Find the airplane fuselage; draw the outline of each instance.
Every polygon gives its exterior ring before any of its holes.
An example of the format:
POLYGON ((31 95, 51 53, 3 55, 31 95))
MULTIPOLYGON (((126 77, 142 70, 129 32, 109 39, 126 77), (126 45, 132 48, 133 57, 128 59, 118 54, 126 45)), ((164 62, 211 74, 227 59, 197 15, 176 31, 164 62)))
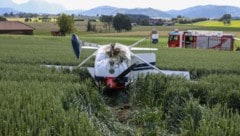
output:
MULTIPOLYGON (((131 79, 136 79, 140 76, 151 74, 175 75, 185 77, 186 79, 190 79, 190 75, 188 71, 181 71, 161 70, 155 66, 156 64, 156 55, 153 53, 138 53, 136 54, 130 51, 135 50, 156 50, 158 49, 151 48, 147 49, 147 48, 133 48, 138 44, 146 39, 145 37, 137 42, 129 46, 118 43, 104 45, 90 44, 92 49, 97 49, 94 53, 84 60, 78 65, 80 67, 93 56, 96 55, 94 67, 88 67, 89 72, 94 79, 96 83, 99 82, 104 82, 105 86, 112 90, 116 90, 123 89, 133 80, 131 79)), ((78 35, 72 34, 72 44, 76 57, 79 58, 81 51, 82 46, 80 44, 85 45, 85 42, 80 41, 77 36, 78 35)))
POLYGON ((122 79, 123 82, 121 83, 115 81, 117 76, 118 76, 128 68, 131 63, 131 57, 129 48, 120 44, 116 43, 117 44, 111 44, 105 45, 100 47, 96 53, 95 66, 94 72, 96 81, 104 81, 104 82, 106 86, 107 87, 111 89, 123 89, 125 86, 125 82, 128 82, 128 78, 127 76, 122 79))

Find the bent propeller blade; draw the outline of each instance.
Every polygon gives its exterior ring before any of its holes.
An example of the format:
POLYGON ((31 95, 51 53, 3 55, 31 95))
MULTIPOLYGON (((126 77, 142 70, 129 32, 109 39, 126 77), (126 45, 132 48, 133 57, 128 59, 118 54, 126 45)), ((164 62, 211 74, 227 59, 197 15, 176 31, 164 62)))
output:
POLYGON ((81 42, 76 34, 73 34, 71 39, 72 45, 72 46, 74 53, 79 60, 81 53, 81 42))

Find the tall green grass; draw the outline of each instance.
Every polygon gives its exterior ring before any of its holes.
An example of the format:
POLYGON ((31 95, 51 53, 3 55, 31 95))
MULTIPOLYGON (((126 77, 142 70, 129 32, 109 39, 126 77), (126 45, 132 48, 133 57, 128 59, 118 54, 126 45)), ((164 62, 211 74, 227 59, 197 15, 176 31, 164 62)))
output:
MULTIPOLYGON (((238 52, 211 50, 185 49, 179 49, 167 48, 165 44, 167 38, 161 38, 159 45, 151 45, 149 39, 139 45, 143 47, 156 47, 159 49, 156 53, 157 57, 157 66, 161 69, 184 70, 190 71, 192 81, 190 81, 177 77, 168 77, 161 75, 154 75, 139 79, 130 85, 130 89, 126 91, 129 95, 127 106, 116 105, 113 107, 109 106, 85 70, 77 69, 73 71, 49 69, 39 66, 43 64, 77 65, 80 62, 75 57, 71 48, 70 37, 28 36, 0 35, 0 42, 0 135, 240 135, 239 125, 240 95, 239 91, 240 85, 239 56, 238 52), (123 115, 126 116, 121 123, 120 119, 123 115)), ((85 41, 96 42, 100 44, 104 44, 110 42, 119 42, 125 44, 130 44, 142 38, 138 37, 106 37, 82 35, 80 38, 85 41)), ((83 50, 82 59, 86 57, 94 51, 83 50)), ((88 64, 93 65, 93 59, 88 64)))

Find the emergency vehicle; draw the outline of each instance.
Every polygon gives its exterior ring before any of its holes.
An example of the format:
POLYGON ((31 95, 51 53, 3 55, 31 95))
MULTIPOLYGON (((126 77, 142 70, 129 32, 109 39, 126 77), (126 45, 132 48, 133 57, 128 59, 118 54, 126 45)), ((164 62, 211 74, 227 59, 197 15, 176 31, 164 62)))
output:
POLYGON ((168 42, 168 47, 187 48, 194 48, 213 49, 228 50, 232 51, 234 47, 234 36, 231 34, 225 34, 221 31, 210 31, 194 30, 182 31, 178 31, 177 29, 169 33, 168 42))

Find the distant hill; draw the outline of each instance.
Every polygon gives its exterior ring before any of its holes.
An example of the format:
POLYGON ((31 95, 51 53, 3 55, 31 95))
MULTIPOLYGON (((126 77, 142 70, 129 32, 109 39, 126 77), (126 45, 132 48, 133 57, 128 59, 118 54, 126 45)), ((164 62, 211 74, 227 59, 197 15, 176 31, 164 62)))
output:
POLYGON ((240 17, 240 7, 226 6, 207 5, 205 6, 197 6, 189 8, 182 10, 177 10, 163 11, 151 8, 136 8, 132 9, 120 8, 108 6, 102 6, 91 9, 90 10, 82 11, 78 14, 81 14, 87 16, 107 15, 116 15, 117 13, 130 14, 139 14, 146 15, 153 18, 155 17, 168 18, 176 17, 179 15, 191 18, 205 17, 208 18, 219 18, 223 15, 228 13, 232 15, 232 17, 240 17))
POLYGON ((146 15, 152 17, 157 17, 170 18, 171 16, 171 15, 162 11, 151 8, 139 8, 129 9, 123 8, 119 8, 108 6, 101 6, 99 7, 98 7, 82 12, 82 15, 88 16, 105 15, 116 15, 117 13, 128 14, 139 14, 146 15))
POLYGON ((240 17, 240 9, 239 7, 227 6, 221 6, 211 5, 208 5, 204 6, 197 6, 189 8, 182 10, 173 10, 166 12, 168 13, 175 17, 177 17, 179 15, 191 18, 203 17, 212 18, 219 18, 223 16, 224 14, 228 14, 227 13, 232 15, 232 17, 240 17))
POLYGON ((2 12, 7 13, 9 12, 9 9, 14 9, 15 11, 31 13, 47 13, 56 14, 65 11, 66 9, 62 6, 58 4, 54 4, 46 2, 47 1, 37 0, 32 0, 22 4, 16 4, 10 0, 1 0, 1 2, 0 7, 2 12))
POLYGON ((59 14, 57 13, 76 14, 86 16, 90 16, 111 15, 116 15, 117 13, 130 14, 139 14, 148 16, 152 18, 169 18, 176 17, 179 15, 191 18, 205 17, 208 18, 219 18, 225 14, 231 14, 233 18, 234 17, 239 18, 240 16, 240 7, 228 6, 220 6, 212 5, 198 6, 187 8, 188 9, 178 10, 162 11, 158 9, 148 8, 133 8, 135 9, 120 8, 108 6, 102 6, 90 9, 91 10, 85 10, 85 11, 80 9, 74 10, 67 10, 62 6, 58 4, 55 4, 49 3, 43 0, 32 0, 22 4, 16 4, 10 0, 1 0, 0 9, 0 15, 5 14, 3 13, 17 12, 38 13, 59 14))
POLYGON ((82 15, 82 12, 84 12, 84 10, 78 9, 76 10, 68 10, 62 11, 63 13, 71 15, 72 14, 78 15, 82 15))
POLYGON ((88 10, 82 12, 82 15, 89 16, 105 15, 114 15, 116 10, 118 10, 118 8, 109 6, 102 6, 98 7, 88 10))
POLYGON ((146 15, 153 18, 154 17, 169 18, 173 17, 169 14, 163 11, 151 8, 136 8, 132 9, 128 9, 124 11, 121 12, 121 10, 117 13, 132 14, 137 14, 146 15))
POLYGON ((64 11, 65 9, 64 7, 58 4, 54 4, 43 1, 37 0, 32 0, 26 3, 21 4, 17 7, 16 8, 17 10, 25 12, 43 13, 58 13, 64 11))
POLYGON ((16 10, 11 8, 0 8, 0 15, 3 15, 4 13, 8 13, 8 14, 12 12, 13 13, 15 13, 13 14, 20 12, 16 10))

